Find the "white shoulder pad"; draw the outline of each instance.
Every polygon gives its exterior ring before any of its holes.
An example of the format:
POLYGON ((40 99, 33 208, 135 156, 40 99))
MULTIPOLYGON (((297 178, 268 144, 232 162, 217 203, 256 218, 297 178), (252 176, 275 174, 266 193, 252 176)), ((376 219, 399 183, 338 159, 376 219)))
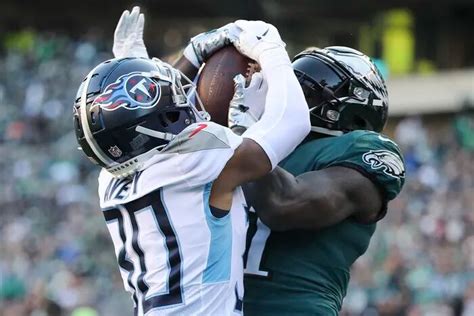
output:
POLYGON ((177 153, 182 154, 206 150, 230 148, 233 150, 239 146, 242 141, 241 137, 235 134, 229 129, 227 128, 212 122, 193 123, 179 134, 168 145, 161 153, 177 153))
POLYGON ((99 177, 99 190, 100 204, 102 208, 129 202, 147 194, 161 187, 172 185, 182 185, 183 188, 204 185, 215 180, 219 175, 229 159, 233 156, 235 149, 242 143, 242 138, 227 128, 211 122, 193 124, 178 134, 174 140, 169 143, 167 147, 146 162, 142 171, 137 172, 134 176, 124 179, 115 179, 107 170, 102 170, 99 177))
POLYGON ((242 143, 242 138, 227 128, 212 122, 205 122, 191 125, 176 137, 162 152, 165 154, 177 154, 175 161, 186 177, 187 183, 191 186, 202 185, 214 181, 219 175, 225 166, 227 162, 233 155, 235 149, 242 143))

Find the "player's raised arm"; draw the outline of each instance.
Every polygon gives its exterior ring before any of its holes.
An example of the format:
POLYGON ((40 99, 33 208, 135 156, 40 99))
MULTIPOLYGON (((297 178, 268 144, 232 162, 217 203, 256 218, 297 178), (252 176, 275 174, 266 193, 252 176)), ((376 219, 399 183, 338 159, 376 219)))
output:
POLYGON ((234 23, 230 23, 216 29, 201 33, 191 38, 182 55, 173 65, 175 67, 185 74, 188 78, 193 78, 197 75, 198 71, 204 62, 214 53, 225 46, 230 45, 235 40, 236 40, 240 31, 234 23))
POLYGON ((295 177, 280 167, 248 186, 245 190, 248 201, 255 209, 262 221, 273 230, 311 229, 316 230, 336 224, 348 218, 367 224, 380 220, 385 214, 388 202, 397 195, 404 183, 404 164, 402 156, 397 146, 388 139, 366 131, 352 132, 353 138, 350 146, 342 153, 337 154, 337 161, 327 168, 303 173, 295 177))
POLYGON ((308 172, 295 177, 283 169, 278 167, 269 175, 246 187, 246 196, 257 212, 261 220, 273 230, 278 231, 297 229, 309 229, 316 230, 331 226, 351 217, 363 223, 372 223, 378 220, 385 203, 382 195, 372 181, 355 170, 343 167, 336 167, 308 172))
MULTIPOLYGON (((225 46, 231 44, 231 40, 236 38, 236 32, 237 28, 232 22, 222 27, 199 34, 191 38, 182 55, 174 62, 173 66, 178 69, 189 78, 194 79, 203 63, 215 52, 225 46)), ((116 26, 112 51, 115 58, 138 57, 149 58, 149 57, 143 38, 145 19, 144 13, 140 13, 140 7, 136 6, 130 11, 124 10, 116 26)))
POLYGON ((309 114, 303 93, 291 67, 290 60, 277 30, 274 26, 260 21, 240 21, 234 22, 240 29, 240 34, 234 44, 240 52, 257 61, 261 66, 263 75, 268 85, 264 112, 260 120, 243 133, 243 142, 236 150, 233 157, 229 160, 226 166, 214 183, 210 203, 215 207, 228 209, 232 190, 237 186, 260 177, 269 172, 299 144, 309 132, 310 128, 309 114))
POLYGON ((135 6, 131 12, 127 10, 124 11, 117 24, 114 34, 114 40, 112 50, 115 58, 140 57, 149 58, 148 53, 143 40, 143 33, 145 21, 144 13, 140 13, 140 6, 135 6))

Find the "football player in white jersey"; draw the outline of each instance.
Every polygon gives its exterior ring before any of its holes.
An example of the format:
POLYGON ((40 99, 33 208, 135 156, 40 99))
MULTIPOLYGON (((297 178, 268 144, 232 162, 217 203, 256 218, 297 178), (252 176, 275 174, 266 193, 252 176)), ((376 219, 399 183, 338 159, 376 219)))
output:
MULTIPOLYGON (((77 140, 82 150, 90 160, 103 168, 99 177, 99 195, 100 203, 114 246, 125 288, 131 293, 137 315, 173 314, 178 315, 228 315, 241 312, 243 289, 242 255, 245 247, 245 217, 243 196, 239 185, 268 173, 301 142, 310 130, 309 117, 305 100, 277 30, 272 25, 262 22, 237 21, 220 30, 219 38, 226 44, 233 43, 242 53, 259 62, 268 87, 264 112, 260 120, 240 136, 235 135, 231 130, 208 121, 205 113, 197 108, 190 97, 195 89, 183 74, 171 66, 156 59, 150 60, 144 56, 109 60, 99 65, 88 74, 79 88, 74 107, 74 121, 77 140)), ((209 38, 195 41, 195 57, 211 54, 208 43, 209 38)), ((247 115, 233 118, 235 128, 248 119, 247 115)), ((254 76, 251 84, 263 79, 261 76, 254 76)), ((233 102, 241 102, 238 92, 233 102)), ((139 14, 135 23, 141 19, 139 14)))

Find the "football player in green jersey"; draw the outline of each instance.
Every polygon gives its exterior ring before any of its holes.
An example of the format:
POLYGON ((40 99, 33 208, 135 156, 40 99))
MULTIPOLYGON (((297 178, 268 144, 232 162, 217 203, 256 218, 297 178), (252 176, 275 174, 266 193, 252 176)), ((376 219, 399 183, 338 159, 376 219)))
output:
POLYGON ((349 280, 351 264, 366 251, 376 226, 376 222, 384 217, 387 209, 387 203, 398 195, 404 183, 405 172, 403 159, 397 145, 391 140, 380 134, 387 119, 388 96, 385 84, 378 70, 368 57, 356 50, 345 47, 330 47, 323 49, 310 49, 294 57, 293 66, 305 94, 311 112, 312 134, 269 175, 247 187, 246 192, 250 208, 247 250, 244 256, 246 272, 245 283, 244 311, 246 315, 337 315, 341 308, 349 280))

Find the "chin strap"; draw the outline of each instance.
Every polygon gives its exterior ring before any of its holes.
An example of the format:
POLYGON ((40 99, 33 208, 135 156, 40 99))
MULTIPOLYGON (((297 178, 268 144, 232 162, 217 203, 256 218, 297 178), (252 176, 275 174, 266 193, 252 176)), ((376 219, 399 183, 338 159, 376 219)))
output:
POLYGON ((177 136, 171 133, 168 133, 157 131, 141 126, 137 126, 135 130, 138 132, 152 137, 161 139, 167 141, 171 141, 177 136))
POLYGON ((340 136, 344 134, 342 131, 326 129, 326 128, 319 127, 315 126, 311 126, 311 131, 323 134, 334 136, 340 136))

